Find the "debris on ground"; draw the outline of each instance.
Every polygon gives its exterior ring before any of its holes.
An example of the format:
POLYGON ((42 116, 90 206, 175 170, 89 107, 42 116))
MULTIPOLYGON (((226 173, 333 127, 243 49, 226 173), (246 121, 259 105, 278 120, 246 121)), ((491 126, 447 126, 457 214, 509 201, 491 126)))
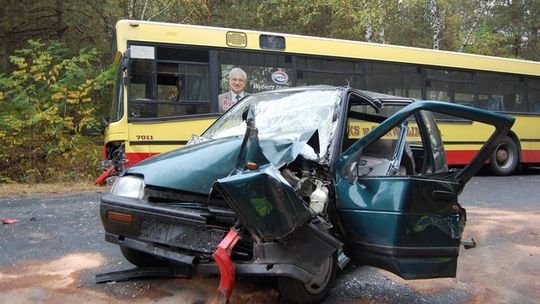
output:
POLYGON ((18 222, 18 220, 13 218, 5 218, 1 220, 1 223, 4 224, 14 224, 18 222))

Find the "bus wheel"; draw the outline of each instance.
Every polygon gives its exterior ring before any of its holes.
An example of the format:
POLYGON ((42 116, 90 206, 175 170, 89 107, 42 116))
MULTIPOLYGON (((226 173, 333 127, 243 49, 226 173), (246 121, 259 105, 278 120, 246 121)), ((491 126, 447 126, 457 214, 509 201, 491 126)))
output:
POLYGON ((518 165, 519 161, 519 154, 517 146, 513 139, 507 136, 502 141, 497 147, 493 153, 490 158, 490 165, 492 172, 496 175, 503 176, 512 174, 516 169, 518 165))
POLYGON ((335 254, 331 254, 323 264, 320 269, 308 283, 304 283, 301 281, 288 277, 278 277, 278 287, 280 294, 287 302, 296 303, 320 303, 327 295, 335 278, 337 266, 335 254))
POLYGON ((153 255, 137 250, 126 247, 120 245, 120 249, 124 257, 132 264, 139 267, 153 267, 164 266, 168 265, 168 261, 164 259, 159 258, 153 255))

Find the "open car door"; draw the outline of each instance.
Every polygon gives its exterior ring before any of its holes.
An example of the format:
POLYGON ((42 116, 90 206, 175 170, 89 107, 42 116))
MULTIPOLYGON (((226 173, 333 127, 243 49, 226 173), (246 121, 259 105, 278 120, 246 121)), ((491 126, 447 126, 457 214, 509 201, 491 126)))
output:
POLYGON ((349 245, 360 262, 388 270, 406 279, 445 277, 455 276, 461 236, 465 223, 465 210, 458 204, 458 196, 467 182, 482 166, 512 126, 513 118, 499 114, 454 104, 439 102, 422 101, 410 104, 377 125, 366 129, 370 131, 345 150, 336 163, 334 173, 336 184, 337 210, 349 245), (493 126, 493 132, 473 160, 461 170, 449 170, 441 137, 434 118, 435 113, 454 116, 468 120, 476 121, 493 126))

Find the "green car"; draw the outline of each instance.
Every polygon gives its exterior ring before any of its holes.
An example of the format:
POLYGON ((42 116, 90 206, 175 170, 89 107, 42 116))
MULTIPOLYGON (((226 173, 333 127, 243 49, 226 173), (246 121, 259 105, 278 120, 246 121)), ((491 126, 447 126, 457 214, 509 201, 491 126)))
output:
POLYGON ((126 170, 117 178, 110 193, 102 197, 100 210, 107 241, 118 244, 125 257, 136 266, 167 266, 176 268, 186 274, 205 273, 221 274, 219 290, 228 298, 232 293, 235 276, 276 276, 281 297, 291 302, 314 303, 322 301, 327 294, 337 271, 351 259, 388 270, 406 279, 455 277, 461 237, 466 221, 465 211, 458 202, 458 196, 467 182, 483 165, 514 123, 512 117, 446 102, 421 101, 341 87, 315 86, 264 92, 246 97, 225 113, 199 137, 194 137, 186 147, 150 158, 126 170), (476 121, 493 126, 493 134, 487 136, 483 147, 468 165, 459 169, 448 169, 443 142, 435 120, 453 116, 466 121, 476 121))

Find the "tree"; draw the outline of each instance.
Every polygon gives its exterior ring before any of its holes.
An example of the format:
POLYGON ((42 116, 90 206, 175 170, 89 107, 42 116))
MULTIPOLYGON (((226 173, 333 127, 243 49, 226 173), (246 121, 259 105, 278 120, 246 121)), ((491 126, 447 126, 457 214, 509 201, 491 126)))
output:
POLYGON ((101 90, 111 82, 112 78, 109 71, 101 72, 97 50, 82 50, 76 55, 70 57, 68 49, 61 43, 45 44, 39 41, 29 40, 29 47, 16 51, 10 60, 14 67, 11 74, 0 74, 0 105, 2 109, 0 116, 0 138, 4 145, 0 153, 0 181, 44 181, 59 177, 57 171, 63 172, 71 177, 89 175, 97 169, 98 150, 93 140, 92 134, 99 130, 99 122, 97 118, 101 90))
POLYGON ((436 0, 429 0, 429 13, 428 18, 430 22, 432 33, 432 49, 439 49, 441 44, 444 22, 444 11, 441 10, 436 0))

